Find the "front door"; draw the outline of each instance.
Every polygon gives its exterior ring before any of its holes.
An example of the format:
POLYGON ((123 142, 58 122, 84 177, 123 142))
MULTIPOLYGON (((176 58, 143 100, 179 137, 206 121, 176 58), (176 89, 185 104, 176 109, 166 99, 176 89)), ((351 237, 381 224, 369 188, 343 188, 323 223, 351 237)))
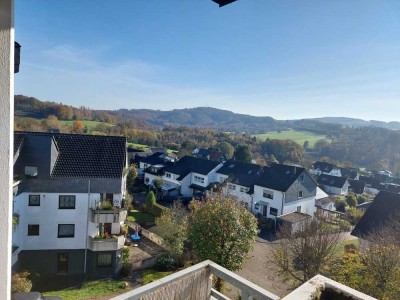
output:
POLYGON ((267 205, 263 205, 263 209, 262 214, 264 217, 267 217, 268 210, 268 206, 267 205))
POLYGON ((57 266, 57 272, 60 273, 68 273, 68 253, 58 253, 57 266))

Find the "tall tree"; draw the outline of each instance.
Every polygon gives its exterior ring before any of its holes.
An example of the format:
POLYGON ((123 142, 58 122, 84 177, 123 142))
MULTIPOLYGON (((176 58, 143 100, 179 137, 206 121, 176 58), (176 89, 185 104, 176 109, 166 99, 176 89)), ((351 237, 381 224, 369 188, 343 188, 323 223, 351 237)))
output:
MULTIPOLYGON (((235 200, 224 196, 220 196, 215 199, 207 201, 204 205, 192 205, 193 210, 190 215, 191 225, 189 231, 189 239, 197 256, 201 260, 209 259, 232 271, 241 269, 243 263, 247 255, 252 249, 258 231, 256 218, 242 205, 235 200)), ((223 284, 220 279, 217 283, 217 288, 220 290, 223 284)))
POLYGON ((246 145, 238 145, 235 150, 234 153, 234 159, 242 162, 250 163, 252 159, 252 155, 248 146, 246 145))
POLYGON ((233 155, 235 150, 231 143, 225 142, 221 142, 223 143, 218 143, 216 146, 216 148, 220 149, 226 156, 227 158, 231 158, 233 155))
POLYGON ((178 256, 182 254, 184 249, 184 243, 187 239, 188 235, 188 214, 187 210, 183 207, 181 203, 175 201, 170 209, 164 211, 161 216, 155 219, 156 226, 156 233, 162 237, 168 245, 169 249, 176 255, 178 256))
POLYGON ((279 241, 273 246, 271 251, 270 262, 277 266, 281 275, 288 276, 300 282, 305 282, 320 272, 323 266, 333 259, 337 251, 337 244, 342 240, 342 232, 315 219, 308 219, 297 224, 296 234, 293 234, 291 226, 282 226, 278 234, 279 241))

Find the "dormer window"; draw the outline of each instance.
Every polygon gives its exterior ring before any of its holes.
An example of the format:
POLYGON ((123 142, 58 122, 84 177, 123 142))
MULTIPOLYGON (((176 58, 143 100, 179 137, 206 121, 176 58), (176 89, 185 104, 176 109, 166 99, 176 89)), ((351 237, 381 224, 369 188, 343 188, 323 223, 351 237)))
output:
POLYGON ((304 182, 304 175, 301 175, 300 177, 300 181, 303 182, 304 182))
POLYGON ((171 178, 171 176, 172 178, 171 173, 167 173, 165 174, 167 178, 171 178))
POLYGON ((38 171, 37 167, 33 166, 25 166, 24 174, 27 176, 32 177, 37 177, 38 171))

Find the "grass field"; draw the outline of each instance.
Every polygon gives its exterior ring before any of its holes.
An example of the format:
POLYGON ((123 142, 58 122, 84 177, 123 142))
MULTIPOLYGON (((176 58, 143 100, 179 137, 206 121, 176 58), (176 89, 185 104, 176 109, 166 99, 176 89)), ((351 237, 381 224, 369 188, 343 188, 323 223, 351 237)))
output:
POLYGON ((315 142, 322 139, 326 139, 326 135, 317 134, 310 132, 302 131, 298 131, 290 129, 290 130, 283 131, 279 132, 269 132, 267 133, 254 135, 257 139, 262 140, 266 140, 267 138, 272 139, 287 139, 292 140, 302 146, 306 140, 309 142, 309 147, 313 149, 315 142))
POLYGON ((124 292, 122 285, 123 281, 116 280, 112 279, 103 279, 101 280, 85 282, 80 289, 70 289, 58 291, 53 291, 42 293, 46 296, 56 296, 60 297, 64 300, 89 299, 98 296, 102 296, 113 293, 118 292, 124 292))
MULTIPOLYGON (((150 148, 150 146, 142 144, 132 143, 128 143, 128 146, 131 146, 133 148, 142 150, 146 150, 150 148)), ((175 151, 171 149, 166 149, 168 153, 171 153, 175 151)))
MULTIPOLYGON (((108 127, 112 127, 116 125, 113 124, 104 122, 96 121, 92 121, 84 120, 82 121, 81 121, 83 125, 89 129, 93 129, 95 127, 100 124, 103 124, 108 127)), ((75 120, 60 120, 61 123, 65 125, 72 126, 74 121, 75 120)))
POLYGON ((157 271, 153 269, 146 269, 142 271, 142 277, 143 283, 144 285, 154 281, 160 279, 173 273, 172 271, 163 272, 157 271))

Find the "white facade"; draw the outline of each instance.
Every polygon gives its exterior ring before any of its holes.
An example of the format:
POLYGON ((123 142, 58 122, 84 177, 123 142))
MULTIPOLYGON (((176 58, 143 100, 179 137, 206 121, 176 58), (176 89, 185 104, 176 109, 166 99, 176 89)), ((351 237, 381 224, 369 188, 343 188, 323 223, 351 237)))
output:
POLYGON ((338 168, 334 168, 329 172, 324 172, 318 168, 316 169, 310 169, 309 171, 310 173, 318 176, 322 174, 330 175, 332 176, 341 177, 341 170, 338 168))
POLYGON ((348 181, 346 181, 342 188, 335 187, 327 185, 324 185, 324 188, 325 192, 336 195, 348 195, 349 184, 348 181))
POLYGON ((231 183, 227 183, 227 184, 224 189, 224 191, 227 195, 231 196, 235 199, 240 203, 244 203, 249 210, 251 210, 252 205, 253 201, 253 197, 247 193, 249 190, 249 188, 239 185, 231 183))
POLYGON ((306 198, 300 198, 296 201, 286 202, 285 198, 286 194, 283 192, 265 188, 260 186, 254 185, 253 204, 253 213, 260 214, 265 217, 270 218, 275 218, 280 215, 285 214, 296 211, 308 214, 313 215, 316 210, 315 205, 315 196, 306 198))
MULTIPOLYGON (((99 228, 99 224, 92 222, 91 213, 98 206, 100 199, 100 193, 67 193, 29 193, 23 192, 14 199, 14 212, 20 214, 19 223, 15 228, 13 239, 13 244, 19 247, 19 250, 41 250, 64 249, 83 249, 87 248, 89 237, 94 237, 100 234, 99 228), (59 224, 74 224, 74 237, 58 237, 59 224), (59 208, 59 195, 75 196, 75 208, 59 208), (40 206, 29 206, 29 195, 40 195, 40 206), (39 225, 39 235, 28 235, 28 225, 39 225)), ((119 234, 123 221, 115 223, 111 223, 111 234, 119 234)), ((113 203, 120 203, 122 199, 122 194, 113 194, 113 203)))

